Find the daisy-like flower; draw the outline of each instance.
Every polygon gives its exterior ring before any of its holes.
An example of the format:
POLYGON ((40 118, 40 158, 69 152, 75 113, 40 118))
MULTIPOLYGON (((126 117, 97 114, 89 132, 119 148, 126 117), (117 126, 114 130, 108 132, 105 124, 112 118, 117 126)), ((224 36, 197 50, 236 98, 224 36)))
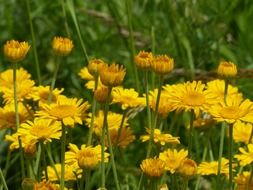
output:
POLYGON ((150 158, 143 160, 140 166, 141 169, 147 176, 152 177, 158 177, 162 176, 165 172, 165 162, 162 160, 158 158, 150 158))
MULTIPOLYGON (((64 179, 66 181, 76 181, 76 174, 78 178, 82 178, 81 177, 82 170, 69 165, 65 164, 65 168, 64 179)), ((54 165, 56 170, 56 173, 52 166, 47 166, 47 170, 48 176, 49 181, 58 181, 57 173, 59 177, 60 180, 61 178, 61 165, 62 164, 58 163, 54 165)), ((45 174, 43 171, 43 178, 45 178, 45 174)))
MULTIPOLYGON (((118 129, 121 123, 123 115, 121 114, 116 113, 112 112, 108 112, 107 120, 108 122, 108 126, 109 130, 114 129, 118 129)), ((102 132, 104 118, 104 114, 102 110, 100 110, 97 114, 94 119, 94 126, 93 131, 97 136, 101 136, 102 132)), ((85 120, 88 127, 90 127, 91 119, 91 114, 89 114, 89 117, 85 120)), ((126 117, 122 126, 123 127, 124 127, 128 126, 127 119, 126 117)))
POLYGON ((183 176, 188 178, 193 176, 197 174, 197 165, 195 161, 191 159, 185 159, 181 164, 178 170, 179 173, 183 176))
MULTIPOLYGON (((201 175, 217 175, 218 173, 218 161, 212 161, 210 162, 203 162, 199 164, 198 168, 197 173, 201 175)), ((229 160, 225 158, 222 158, 221 161, 221 168, 220 172, 221 174, 225 174, 227 176, 229 173, 229 160)))
POLYGON ((93 60, 89 60, 88 67, 88 72, 93 76, 97 76, 99 73, 101 69, 102 68, 103 68, 106 63, 102 60, 100 59, 91 59, 93 60))
MULTIPOLYGON (((102 150, 100 145, 98 145, 94 147, 90 146, 86 146, 85 144, 81 146, 81 149, 77 149, 79 148, 74 144, 69 143, 69 152, 68 150, 65 154, 65 163, 71 166, 73 165, 75 167, 77 166, 83 169, 94 169, 101 161, 101 152, 102 150)), ((105 162, 108 162, 109 153, 106 153, 105 151, 105 162)))
POLYGON ((162 75, 168 74, 173 70, 174 66, 174 59, 170 57, 169 57, 166 55, 158 55, 160 56, 155 56, 153 59, 151 66, 152 70, 156 73, 162 75))
MULTIPOLYGON (((179 144, 180 144, 179 137, 174 137, 170 134, 162 134, 160 130, 158 129, 154 129, 154 135, 153 139, 155 143, 160 143, 163 147, 166 143, 179 144)), ((146 130, 148 134, 146 135, 142 135, 140 138, 142 142, 148 141, 150 138, 150 129, 147 128, 146 130)))
POLYGON ((213 117, 213 118, 219 122, 225 121, 228 123, 233 123, 237 121, 252 122, 253 118, 253 104, 249 99, 243 100, 241 95, 230 97, 229 96, 228 97, 227 96, 226 103, 224 101, 214 105, 210 107, 209 112, 213 117))
MULTIPOLYGON (((15 112, 15 108, 13 103, 5 105, 3 108, 0 108, 0 130, 3 129, 7 128, 11 128, 15 129, 16 127, 16 121, 15 112)), ((25 107, 22 103, 18 103, 18 112, 21 125, 23 123, 30 118, 30 117, 29 113, 27 109, 31 110, 30 109, 29 105, 26 109, 25 107)))
POLYGON ((125 89, 121 87, 115 87, 114 89, 113 87, 112 96, 113 98, 112 103, 116 103, 120 104, 122 109, 124 110, 128 108, 132 108, 140 106, 143 106, 145 103, 145 99, 141 97, 139 97, 139 95, 135 90, 131 88, 132 89, 125 89))
MULTIPOLYGON (((121 147, 122 148, 126 148, 129 144, 135 140, 135 135, 134 137, 133 132, 130 127, 122 127, 119 135, 119 129, 113 128, 108 131, 110 131, 111 143, 115 146, 121 147)), ((107 139, 105 139, 105 142, 106 146, 109 146, 109 142, 108 144, 107 139)))
POLYGON ((172 85, 173 86, 167 85, 164 87, 166 94, 170 100, 171 103, 173 108, 174 109, 178 111, 187 111, 194 110, 195 115, 198 116, 200 112, 200 111, 204 111, 212 105, 217 102, 217 98, 211 93, 205 90, 204 91, 205 85, 200 81, 195 81, 191 82, 187 82, 182 84, 172 85))
MULTIPOLYGON (((159 102, 159 106, 157 111, 160 117, 165 118, 166 118, 169 112, 173 111, 173 107, 171 102, 170 101, 170 100, 165 92, 166 91, 161 91, 160 99, 159 102)), ((149 91, 149 98, 150 104, 149 104, 152 110, 155 112, 156 106, 157 97, 158 93, 158 89, 156 89, 152 91, 149 91)))
POLYGON ((54 37, 53 42, 52 40, 52 45, 54 53, 57 55, 61 56, 65 56, 69 54, 72 50, 74 46, 72 40, 68 39, 69 38, 58 37, 54 37))
POLYGON ((153 59, 153 54, 150 52, 140 51, 134 58, 136 64, 138 68, 143 69, 149 69, 152 63, 153 59))
MULTIPOLYGON (((39 101, 39 104, 43 103, 47 103, 48 102, 48 98, 50 93, 50 86, 37 86, 39 87, 34 87, 34 90, 32 94, 31 93, 31 98, 35 101, 39 101)), ((54 90, 53 88, 52 94, 52 98, 51 102, 56 102, 58 97, 60 96, 64 89, 63 88, 61 89, 55 88, 54 90)))
MULTIPOLYGON (((216 79, 218 80, 214 80, 207 83, 207 89, 205 89, 209 92, 214 94, 220 101, 224 101, 225 82, 224 80, 220 80, 216 79)), ((227 96, 238 96, 239 92, 238 93, 238 88, 234 86, 230 85, 228 85, 227 94, 227 96)))
POLYGON ((7 41, 4 45, 4 54, 7 59, 12 62, 18 62, 23 60, 28 52, 30 48, 30 45, 26 42, 21 42, 14 40, 9 40, 11 41, 7 41))
POLYGON ((89 106, 88 102, 83 103, 82 99, 78 100, 77 98, 68 98, 64 96, 60 95, 62 96, 59 96, 56 103, 51 103, 50 105, 46 104, 42 104, 42 110, 37 112, 36 115, 46 119, 52 119, 56 121, 62 121, 64 125, 71 126, 69 127, 74 127, 75 122, 76 123, 80 124, 84 123, 82 121, 85 114, 89 106))
POLYGON ((91 80, 95 80, 93 75, 90 74, 87 67, 83 67, 78 74, 82 79, 90 81, 91 80))
MULTIPOLYGON (((248 144, 249 142, 252 129, 252 124, 250 123, 246 123, 239 121, 237 121, 237 122, 233 124, 233 138, 235 142, 242 142, 246 144, 248 144)), ((252 139, 250 143, 251 144, 253 139, 252 139)))
POLYGON ((159 154, 159 158, 165 162, 165 169, 171 172, 172 174, 176 172, 182 163, 187 157, 188 155, 188 151, 183 149, 182 149, 179 151, 178 151, 175 149, 167 149, 159 154))
POLYGON ((241 154, 237 154, 234 156, 239 162, 240 166, 245 166, 253 162, 253 144, 248 144, 247 146, 248 150, 246 151, 244 148, 240 147, 239 150, 241 154))
POLYGON ((100 77, 102 84, 109 87, 113 87, 121 85, 125 76, 126 72, 126 71, 121 64, 121 66, 114 63, 110 65, 104 65, 102 69, 101 67, 100 73, 100 77))
POLYGON ((47 119, 35 118, 33 122, 32 121, 28 121, 25 123, 21 124, 20 128, 18 130, 18 134, 20 134, 22 136, 30 136, 30 138, 35 140, 36 141, 41 141, 45 143, 53 141, 51 140, 54 139, 60 139, 61 135, 61 123, 57 121, 54 121, 50 119, 47 119))
POLYGON ((219 76, 227 78, 233 77, 237 75, 237 69, 236 65, 232 62, 228 61, 221 61, 218 67, 218 68, 217 72, 219 76))
MULTIPOLYGON (((246 190, 249 183, 250 173, 249 171, 245 171, 241 173, 238 173, 236 177, 235 176, 234 180, 237 185, 237 186, 236 190, 246 190)), ((253 188, 253 180, 250 185, 249 190, 252 190, 253 188)))
POLYGON ((60 190, 58 186, 57 185, 52 183, 48 181, 43 181, 41 182, 36 182, 34 185, 33 190, 60 190))

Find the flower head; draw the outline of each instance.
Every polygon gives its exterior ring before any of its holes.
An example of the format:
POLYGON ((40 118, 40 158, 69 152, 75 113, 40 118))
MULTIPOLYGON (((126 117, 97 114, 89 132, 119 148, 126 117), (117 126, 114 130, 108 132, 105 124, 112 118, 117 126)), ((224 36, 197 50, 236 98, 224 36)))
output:
POLYGON ((59 190, 59 188, 54 184, 48 181, 43 181, 41 182, 36 182, 34 185, 34 186, 33 190, 59 190))
POLYGON ((253 162, 253 144, 248 144, 247 146, 248 150, 246 151, 244 148, 240 147, 239 150, 241 154, 236 154, 234 157, 238 159, 240 164, 240 166, 245 166, 253 162))
POLYGON ((4 54, 7 59, 12 62, 18 62, 23 60, 28 52, 30 48, 30 45, 26 42, 20 42, 13 40, 9 41, 7 41, 4 46, 4 54))
POLYGON ((98 75, 100 71, 104 66, 106 64, 103 60, 99 59, 91 59, 93 60, 89 60, 88 67, 88 72, 93 76, 98 76, 98 75))
MULTIPOLYGON (((235 176, 234 180, 237 185, 237 186, 236 190, 246 190, 249 184, 250 177, 250 173, 249 171, 245 171, 241 173, 238 173, 236 177, 235 176)), ((253 182, 252 180, 249 188, 249 190, 252 190, 253 188, 253 182)))
MULTIPOLYGON (((248 144, 250 139, 252 128, 253 127, 251 123, 246 123, 239 121, 238 121, 233 124, 233 138, 235 142, 242 142, 246 144, 248 144)), ((253 141, 252 142, 253 138, 250 143, 252 143, 253 141)))
POLYGON ((87 67, 83 67, 78 74, 82 79, 87 80, 93 80, 94 81, 95 80, 93 75, 90 74, 87 67))
POLYGON ((72 40, 68 39, 69 38, 58 37, 54 37, 52 44, 53 49, 54 53, 60 56, 65 56, 69 54, 72 50, 74 46, 72 40))
POLYGON ((141 51, 137 54, 139 55, 136 55, 134 59, 137 66, 138 67, 142 69, 149 69, 152 63, 153 59, 153 54, 150 52, 141 51))
POLYGON ((100 72, 100 77, 102 84, 106 86, 113 87, 121 85, 125 76, 126 72, 123 66, 117 65, 118 64, 113 64, 111 65, 104 65, 100 72))
POLYGON ((188 178, 193 176, 197 174, 197 165, 194 160, 190 159, 186 159, 184 160, 183 160, 178 170, 179 173, 183 176, 188 178))
POLYGON ((152 177, 159 177, 163 175, 165 171, 165 162, 162 160, 158 158, 150 158, 143 160, 140 166, 141 169, 147 176, 152 177))
POLYGON ((237 75, 237 69, 236 65, 232 62, 228 61, 221 61, 218 67, 218 68, 217 72, 219 76, 227 78, 234 77, 237 75))
POLYGON ((161 75, 168 74, 173 70, 174 66, 174 60, 166 55, 158 55, 160 56, 155 56, 151 65, 153 71, 156 73, 161 75))
POLYGON ((109 95, 109 91, 108 87, 104 86, 103 86, 99 88, 94 91, 94 96, 97 102, 102 103, 100 104, 106 103, 106 101, 109 95))

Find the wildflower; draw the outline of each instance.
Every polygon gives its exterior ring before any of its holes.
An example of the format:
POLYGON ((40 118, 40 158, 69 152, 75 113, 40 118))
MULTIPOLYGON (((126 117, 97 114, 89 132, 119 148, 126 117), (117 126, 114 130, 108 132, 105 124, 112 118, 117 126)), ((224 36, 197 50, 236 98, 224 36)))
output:
MULTIPOLYGON (((252 124, 250 123, 246 123, 239 121, 237 121, 237 122, 233 124, 233 138, 235 142, 242 142, 246 144, 248 144, 249 142, 252 129, 252 124)), ((250 143, 251 144, 253 139, 252 139, 250 143)))
POLYGON ((164 161, 158 158, 150 158, 143 160, 140 166, 141 169, 147 176, 152 177, 159 177, 163 175, 165 171, 165 165, 164 161))
MULTIPOLYGON (((94 91, 95 87, 95 81, 93 80, 89 80, 91 81, 88 81, 85 85, 86 88, 94 91)), ((106 86, 102 84, 101 79, 100 81, 100 77, 98 77, 98 80, 97 89, 106 88, 106 86)))
POLYGON ((213 117, 213 118, 219 122, 225 121, 228 123, 233 123, 237 121, 252 122, 253 116, 253 104, 249 99, 243 100, 240 95, 232 97, 227 96, 226 103, 223 101, 213 105, 213 106, 210 107, 209 112, 213 117))
POLYGON ((155 56, 152 62, 151 66, 153 71, 158 74, 163 75, 168 74, 173 70, 174 66, 174 60, 166 55, 158 55, 160 56, 155 56))
POLYGON ((60 122, 54 121, 50 119, 47 119, 35 118, 33 122, 29 121, 28 121, 25 123, 21 124, 20 128, 18 129, 18 133, 22 136, 30 136, 30 138, 35 140, 37 141, 41 141, 45 143, 53 141, 51 140, 54 139, 60 139, 61 135, 61 126, 60 122))
MULTIPOLYGON (((129 144, 135 140, 135 136, 133 135, 133 131, 128 127, 122 127, 120 131, 118 130, 120 129, 113 128, 109 130, 110 134, 111 142, 114 146, 117 146, 122 148, 126 148, 129 144)), ((106 138, 105 142, 106 146, 110 146, 109 145, 106 138)))
POLYGON ((144 105, 145 101, 144 98, 139 97, 138 93, 133 89, 125 89, 121 87, 115 87, 114 89, 113 87, 112 95, 113 99, 112 102, 120 104, 122 109, 124 110, 128 108, 138 107, 139 106, 144 105))
POLYGON ((93 76, 98 76, 99 73, 102 68, 104 67, 105 63, 103 60, 99 59, 91 59, 93 60, 89 60, 88 67, 88 72, 93 76))
MULTIPOLYGON (((179 137, 174 137, 170 134, 162 134, 160 130, 158 129, 154 129, 154 142, 156 143, 160 143, 163 147, 166 143, 179 144, 180 144, 179 137)), ((139 138, 143 141, 142 142, 148 141, 150 138, 150 129, 146 129, 146 130, 148 133, 148 135, 143 135, 139 138)))
POLYGON ((221 61, 218 67, 218 68, 217 72, 219 76, 227 78, 235 77, 237 74, 237 69, 236 65, 232 62, 228 61, 221 61))
POLYGON ((113 87, 121 85, 121 84, 123 81, 124 77, 126 73, 125 69, 121 66, 116 64, 111 64, 113 65, 104 65, 102 69, 101 67, 100 77, 102 84, 109 87, 113 87))
POLYGON ((188 151, 183 149, 182 149, 179 151, 178 151, 175 149, 167 149, 159 154, 159 158, 165 162, 165 169, 170 171, 172 174, 176 172, 176 171, 180 166, 184 160, 185 160, 188 155, 188 151))
MULTIPOLYGON (((198 167, 197 173, 201 175, 217 175, 218 173, 218 161, 213 161, 209 162, 204 162, 200 163, 200 165, 198 167)), ((223 174, 228 175, 229 173, 229 160, 228 160, 224 158, 222 158, 221 161, 221 169, 220 173, 223 174)))
POLYGON ((53 50, 56 55, 63 56, 67 56, 72 50, 74 46, 72 40, 68 39, 69 38, 58 37, 54 37, 52 44, 53 50))
POLYGON ((102 103, 100 104, 106 103, 106 101, 109 95, 109 91, 108 87, 104 86, 101 87, 95 90, 94 95, 95 98, 97 102, 102 103))
POLYGON ((30 45, 26 42, 20 42, 13 40, 9 41, 7 41, 4 45, 4 54, 7 59, 12 62, 18 62, 23 60, 28 52, 30 48, 30 45))
POLYGON ((194 110, 195 115, 198 116, 200 112, 201 111, 205 111, 212 105, 217 102, 217 98, 211 93, 204 90, 205 86, 201 81, 195 81, 191 82, 187 82, 182 84, 173 85, 171 86, 167 84, 164 88, 166 94, 170 100, 171 103, 174 110, 181 111, 183 110, 186 111, 194 110))
POLYGON ((241 147, 240 146, 239 150, 241 154, 237 154, 233 157, 237 158, 238 161, 239 159, 240 166, 245 166, 253 162, 253 144, 248 144, 247 146, 248 150, 247 151, 241 147))
POLYGON ((91 80, 95 81, 93 80, 95 80, 93 76, 93 75, 90 74, 87 67, 83 67, 78 74, 82 79, 90 81, 91 80))
MULTIPOLYGON (((7 104, 2 108, 0 108, 0 129, 10 128, 15 129, 16 127, 16 121, 15 108, 13 103, 9 104, 7 104)), ((22 103, 18 103, 18 107, 19 121, 21 125, 23 123, 30 118, 30 116, 28 110, 30 111, 31 107, 30 109, 29 105, 26 109, 25 107, 22 103)))
POLYGON ((48 181, 44 181, 40 182, 36 182, 34 185, 34 186, 33 190, 60 190, 56 185, 48 181))
POLYGON ((188 178, 193 176, 197 174, 197 165, 194 160, 188 159, 184 159, 186 160, 183 160, 178 170, 179 173, 183 176, 188 178))
POLYGON ((49 105, 47 104, 43 104, 42 106, 42 110, 37 112, 36 115, 46 119, 52 119, 56 121, 62 121, 64 125, 67 125, 73 127, 75 123, 82 124, 82 120, 85 113, 89 106, 88 102, 83 103, 82 99, 78 100, 77 98, 68 98, 64 96, 59 96, 56 103, 53 103, 49 105))
MULTIPOLYGON (((236 190, 246 190, 248 185, 249 185, 250 172, 249 171, 245 171, 241 173, 238 173, 236 177, 235 176, 234 180, 237 185, 237 186, 236 190)), ((253 181, 252 181, 249 187, 249 190, 252 190, 253 188, 253 181)))
MULTIPOLYGON (((107 120, 108 122, 108 126, 109 130, 114 129, 118 129, 121 124, 122 119, 123 115, 121 114, 116 113, 112 112, 108 112, 107 120)), ((104 117, 104 113, 101 109, 97 114, 94 119, 94 126, 93 131, 97 136, 101 136, 102 132, 104 117)), ((85 121, 89 128, 90 127, 91 119, 91 114, 90 113, 88 117, 85 121)), ((123 127, 124 127, 128 126, 127 119, 126 117, 122 126, 123 127)))
MULTIPOLYGON (((94 147, 90 146, 86 146, 85 144, 81 146, 81 149, 77 149, 79 148, 74 144, 69 143, 69 151, 65 153, 65 163, 69 165, 78 166, 83 169, 93 169, 98 165, 101 160, 101 150, 102 150, 100 145, 98 145, 94 147)), ((109 154, 105 152, 105 162, 109 162, 108 161, 109 154)))
POLYGON ((153 60, 153 54, 150 52, 141 51, 137 54, 139 55, 136 55, 134 59, 137 66, 138 67, 141 69, 149 69, 153 60))

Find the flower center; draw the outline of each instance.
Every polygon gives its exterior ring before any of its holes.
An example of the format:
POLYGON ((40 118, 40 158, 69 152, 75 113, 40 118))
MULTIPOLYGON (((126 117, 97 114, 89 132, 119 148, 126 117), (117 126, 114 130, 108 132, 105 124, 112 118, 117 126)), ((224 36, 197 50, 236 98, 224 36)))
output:
POLYGON ((63 119, 67 117, 74 117, 77 111, 77 108, 75 106, 71 105, 59 105, 51 109, 50 114, 51 115, 58 118, 59 119, 63 119))
POLYGON ((228 107, 223 107, 220 112, 221 116, 225 119, 238 119, 240 116, 240 111, 238 107, 232 106, 226 106, 228 107))
POLYGON ((37 125, 33 127, 32 127, 30 131, 31 134, 35 136, 40 138, 41 139, 45 139, 51 135, 51 133, 50 135, 51 131, 47 129, 46 129, 44 125, 37 125))
POLYGON ((189 106, 200 106, 205 102, 205 98, 203 94, 196 92, 189 92, 188 94, 184 95, 183 99, 183 103, 184 103, 189 106))

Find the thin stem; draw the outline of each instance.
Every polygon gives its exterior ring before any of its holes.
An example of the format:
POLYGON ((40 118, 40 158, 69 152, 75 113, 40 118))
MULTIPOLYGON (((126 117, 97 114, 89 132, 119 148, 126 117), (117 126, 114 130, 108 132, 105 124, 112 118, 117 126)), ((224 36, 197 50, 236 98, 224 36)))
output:
POLYGON ((62 121, 62 132, 61 147, 61 172, 60 187, 61 190, 64 190, 64 186, 65 180, 64 182, 65 166, 65 150, 66 134, 66 127, 63 123, 62 121))
MULTIPOLYGON (((154 55, 155 53, 155 45, 156 47, 155 38, 155 28, 153 24, 151 27, 151 50, 154 55)), ((152 72, 151 75, 151 87, 154 88, 155 86, 155 78, 156 80, 155 76, 156 76, 154 72, 152 72)))
POLYGON ((70 37, 70 32, 69 27, 67 21, 66 12, 64 2, 64 0, 60 0, 60 1, 62 8, 63 15, 64 21, 64 26, 68 37, 70 37))
POLYGON ((89 170, 86 171, 85 180, 85 190, 90 190, 90 186, 89 188, 90 184, 89 186, 90 182, 90 179, 91 171, 89 170))
POLYGON ((34 30, 34 28, 31 15, 30 6, 29 0, 26 0, 26 4, 29 20, 30 29, 32 37, 33 48, 32 46, 35 62, 36 72, 37 74, 38 84, 41 85, 41 80, 40 69, 38 56, 37 51, 36 44, 36 40, 34 30))
POLYGON ((8 190, 8 188, 4 177, 1 167, 0 170, 0 178, 3 184, 4 189, 7 190, 8 190))
POLYGON ((45 146, 44 148, 45 144, 44 146, 43 142, 40 142, 41 150, 41 156, 42 158, 41 159, 43 163, 43 168, 45 172, 45 177, 47 181, 48 179, 47 166, 45 154, 45 146))
POLYGON ((189 141, 188 145, 189 157, 193 156, 192 155, 192 144, 193 130, 194 115, 194 111, 192 108, 190 116, 190 126, 188 140, 189 141))
POLYGON ((233 190, 233 182, 232 184, 233 176, 232 166, 233 150, 233 126, 231 123, 229 126, 229 186, 230 190, 233 190))
POLYGON ((124 110, 120 125, 117 136, 115 143, 115 145, 116 147, 119 141, 122 129, 124 123, 126 118, 126 114, 127 112, 128 111, 124 110))
POLYGON ((136 88, 138 92, 140 92, 140 88, 139 79, 137 68, 135 64, 134 63, 134 57, 136 53, 134 42, 133 31, 132 20, 132 16, 131 12, 132 8, 132 0, 126 0, 127 14, 128 21, 129 35, 130 46, 131 48, 130 47, 131 52, 131 56, 132 62, 131 60, 132 66, 132 67, 134 74, 136 88))
POLYGON ((94 94, 97 88, 98 84, 98 76, 95 76, 95 86, 93 95, 92 106, 92 111, 91 122, 89 130, 88 139, 87 145, 89 145, 87 146, 91 145, 92 141, 93 130, 94 126, 94 121, 96 110, 96 101, 95 96, 94 94))
POLYGON ((157 126, 157 122, 159 114, 158 113, 159 106, 161 94, 163 82, 163 76, 160 76, 159 79, 159 85, 157 97, 156 101, 155 110, 155 115, 154 124, 152 129, 153 131, 150 131, 153 133, 152 135, 152 139, 153 141, 154 132, 154 130, 157 126))
POLYGON ((45 146, 45 149, 47 153, 50 163, 50 164, 53 168, 58 180, 59 182, 60 180, 60 178, 55 166, 55 163, 52 156, 51 151, 47 148, 49 147, 45 146))

